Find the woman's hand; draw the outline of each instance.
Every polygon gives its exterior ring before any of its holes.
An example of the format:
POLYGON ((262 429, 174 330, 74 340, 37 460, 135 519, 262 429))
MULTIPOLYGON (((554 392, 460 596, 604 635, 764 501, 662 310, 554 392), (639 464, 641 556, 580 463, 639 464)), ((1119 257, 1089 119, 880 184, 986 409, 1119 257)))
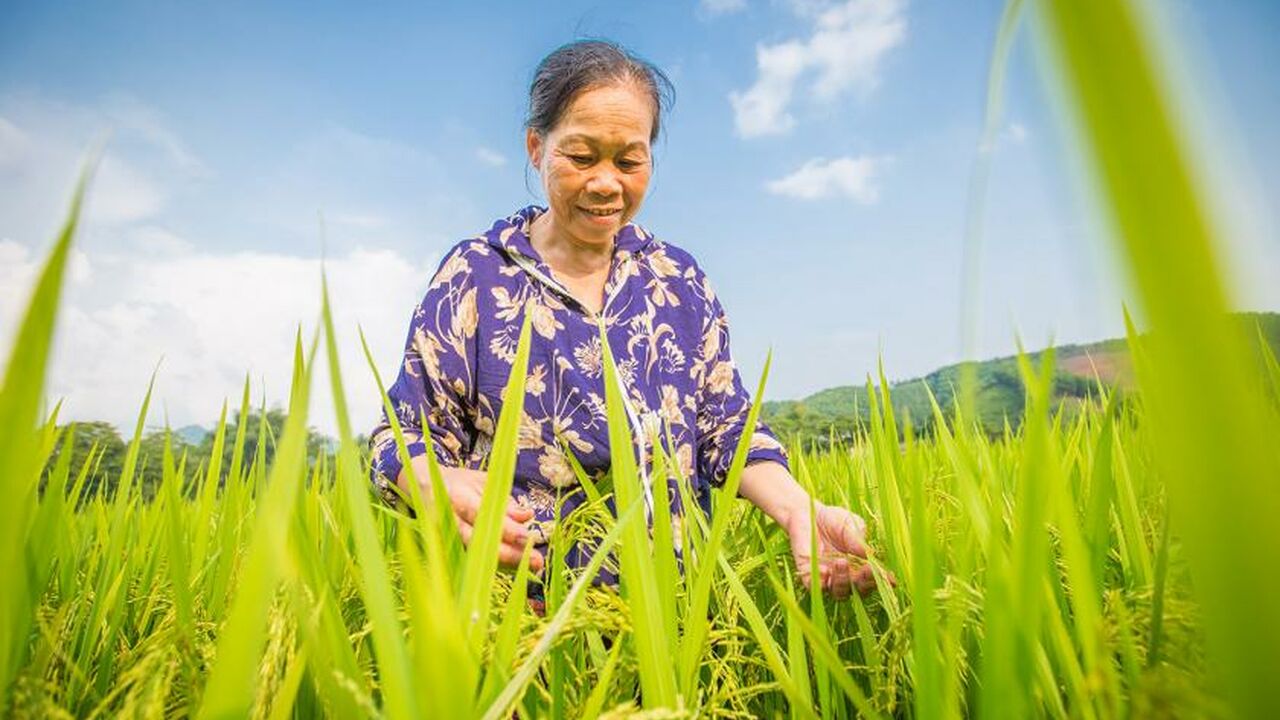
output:
MULTIPOLYGON (((875 587, 875 578, 867 561, 868 549, 865 538, 866 524, 860 517, 845 509, 814 502, 817 548, 813 547, 810 513, 810 497, 782 464, 766 460, 746 466, 741 476, 740 493, 780 524, 789 534, 793 554, 800 579, 808 587, 811 574, 811 558, 816 555, 822 589, 837 599, 846 599, 854 586, 864 595, 875 587)), ((892 575, 885 573, 889 582, 894 583, 892 575)))
POLYGON ((815 502, 813 507, 816 515, 811 526, 808 504, 795 509, 788 518, 785 528, 788 533, 799 578, 806 588, 810 586, 812 559, 816 553, 821 589, 837 600, 848 599, 852 587, 864 596, 875 588, 876 582, 871 567, 867 562, 866 523, 861 517, 841 507, 825 505, 815 502), (816 537, 817 547, 812 546, 816 537))
MULTIPOLYGON (((440 470, 462 541, 469 547, 483 495, 488 473, 472 469, 441 466, 440 470)), ((501 565, 514 568, 519 564, 525 545, 532 541, 529 523, 534 517, 532 509, 520 505, 512 498, 508 498, 505 517, 502 522, 502 532, 498 558, 501 565)), ((424 454, 411 459, 413 470, 422 485, 422 496, 428 503, 433 496, 430 481, 428 460, 424 454)), ((530 556, 530 569, 540 571, 545 563, 541 552, 533 549, 530 556)), ((399 481, 403 489, 408 485, 408 474, 402 471, 399 481)))

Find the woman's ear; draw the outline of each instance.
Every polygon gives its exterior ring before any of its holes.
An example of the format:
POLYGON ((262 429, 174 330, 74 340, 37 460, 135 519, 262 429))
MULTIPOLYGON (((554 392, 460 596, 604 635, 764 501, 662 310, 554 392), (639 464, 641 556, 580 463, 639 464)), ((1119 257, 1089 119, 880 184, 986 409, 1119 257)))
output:
POLYGON ((544 144, 543 139, 539 133, 532 128, 526 128, 526 148, 530 164, 541 173, 541 168, 542 156, 544 149, 544 144))

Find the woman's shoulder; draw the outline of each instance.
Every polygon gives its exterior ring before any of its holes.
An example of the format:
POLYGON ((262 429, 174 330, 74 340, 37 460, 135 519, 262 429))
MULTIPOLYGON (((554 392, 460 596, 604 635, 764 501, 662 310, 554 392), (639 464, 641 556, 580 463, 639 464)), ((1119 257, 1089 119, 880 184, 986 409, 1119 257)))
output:
POLYGON ((512 254, 533 255, 523 231, 530 219, 543 209, 531 204, 494 220, 488 228, 477 234, 456 242, 445 254, 442 267, 455 257, 465 259, 472 268, 493 271, 514 266, 512 254))
POLYGON ((714 302, 715 295, 710 282, 703 268, 692 253, 667 239, 653 237, 642 252, 644 263, 656 280, 667 285, 670 290, 700 302, 714 302))
POLYGON ((510 227, 509 219, 500 219, 487 231, 459 240, 446 250, 442 257, 433 283, 442 277, 447 280, 457 277, 473 282, 477 276, 487 281, 492 279, 492 275, 504 269, 508 275, 513 264, 504 243, 511 230, 503 231, 503 227, 510 227))
POLYGON ((493 253, 482 237, 478 238, 474 237, 458 241, 444 252, 431 281, 431 288, 460 283, 470 284, 476 271, 488 264, 488 256, 493 253))

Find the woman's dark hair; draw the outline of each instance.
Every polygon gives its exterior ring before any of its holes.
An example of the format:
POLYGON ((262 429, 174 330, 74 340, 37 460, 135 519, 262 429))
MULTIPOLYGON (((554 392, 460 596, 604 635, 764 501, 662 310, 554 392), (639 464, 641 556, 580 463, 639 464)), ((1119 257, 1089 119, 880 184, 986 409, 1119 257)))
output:
POLYGON ((674 103, 674 87, 665 74, 653 64, 640 58, 613 41, 593 39, 572 42, 555 49, 541 61, 535 70, 529 93, 529 113, 524 125, 544 136, 554 128, 569 105, 581 92, 619 82, 631 82, 648 92, 652 101, 653 119, 650 141, 656 140, 660 131, 662 111, 674 103))

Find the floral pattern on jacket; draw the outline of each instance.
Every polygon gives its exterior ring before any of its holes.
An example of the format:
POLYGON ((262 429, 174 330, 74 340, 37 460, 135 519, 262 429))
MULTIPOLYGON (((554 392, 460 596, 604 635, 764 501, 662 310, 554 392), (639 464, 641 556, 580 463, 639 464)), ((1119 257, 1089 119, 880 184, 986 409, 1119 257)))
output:
MULTIPOLYGON (((568 493, 579 484, 566 452, 571 452, 589 476, 601 478, 610 467, 599 322, 603 321, 632 420, 633 453, 648 476, 655 438, 680 467, 671 469, 689 479, 703 511, 709 510, 709 486, 723 483, 752 404, 731 356, 726 315, 705 274, 689 254, 630 222, 617 234, 602 310, 598 316, 573 298, 534 249, 524 229, 546 208, 530 205, 497 222, 485 234, 460 242, 447 253, 413 315, 398 376, 387 392, 412 457, 426 453, 423 433, 430 433, 438 460, 445 466, 480 468, 490 452, 525 313, 530 315, 532 342, 519 434, 513 497, 534 510, 535 518, 549 535, 558 493, 564 495, 562 517, 583 501, 584 493, 568 493)), ((385 413, 371 434, 372 480, 389 503, 399 498, 391 487, 403 467, 385 413)), ((785 449, 762 421, 753 430, 747 462, 787 462, 785 449)), ((673 472, 665 483, 675 515, 683 512, 673 472)))

